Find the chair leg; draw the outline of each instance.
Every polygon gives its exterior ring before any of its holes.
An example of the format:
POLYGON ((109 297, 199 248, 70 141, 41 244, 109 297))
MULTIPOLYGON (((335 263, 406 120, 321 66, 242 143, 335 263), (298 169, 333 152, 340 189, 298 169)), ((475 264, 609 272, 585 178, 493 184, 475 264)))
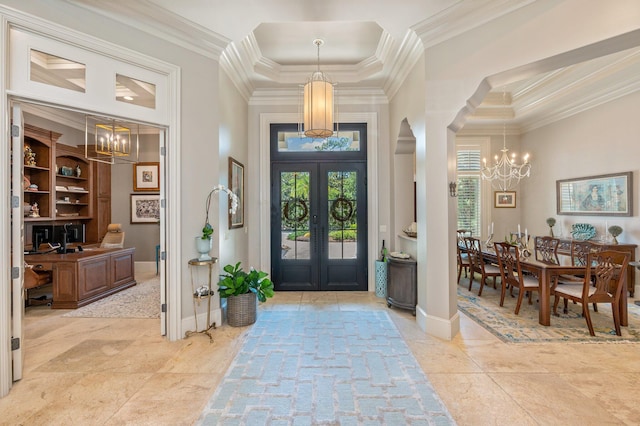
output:
POLYGON ((519 291, 518 298, 515 310, 515 315, 518 315, 524 295, 525 292, 523 288, 520 288, 519 291))
POLYGON ((473 272, 475 271, 471 271, 470 275, 469 276, 469 283, 468 290, 471 291, 473 283, 475 273, 473 272))
POLYGON ((459 263, 458 267, 457 282, 460 283, 460 279, 462 270, 462 265, 460 264, 459 263))
POLYGON ((593 303, 593 306, 594 312, 598 312, 597 305, 597 303, 593 303))
MULTIPOLYGON (((568 299, 564 298, 563 300, 564 304, 563 311, 564 314, 568 314, 568 299)), ((574 303, 575 305, 575 300, 574 303)))
POLYGON ((553 310, 553 312, 552 310, 554 316, 559 316, 559 314, 557 312, 557 308, 559 301, 560 297, 557 295, 554 296, 553 310))
POLYGON ((483 289, 485 282, 486 277, 484 276, 482 276, 480 282, 480 287, 478 295, 480 297, 482 294, 483 289))
POLYGON ((621 336, 621 329, 620 312, 619 308, 618 303, 614 302, 612 302, 612 309, 614 320, 614 325, 616 333, 617 336, 621 336))
POLYGON ((506 285, 503 281, 501 291, 500 303, 501 308, 502 307, 504 303, 504 299, 506 294, 506 285))
POLYGON ((586 319, 589 330, 591 336, 595 336, 595 332, 594 331, 592 322, 589 311, 588 304, 589 303, 583 303, 583 315, 586 319))

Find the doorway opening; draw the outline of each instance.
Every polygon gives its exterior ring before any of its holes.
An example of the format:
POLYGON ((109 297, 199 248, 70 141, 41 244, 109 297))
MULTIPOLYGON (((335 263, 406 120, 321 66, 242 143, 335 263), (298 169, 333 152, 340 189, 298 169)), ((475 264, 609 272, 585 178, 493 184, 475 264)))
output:
POLYGON ((296 124, 282 125, 271 124, 271 253, 272 277, 276 290, 309 291, 367 290, 367 221, 366 124, 341 124, 338 136, 322 141, 299 137, 296 124))

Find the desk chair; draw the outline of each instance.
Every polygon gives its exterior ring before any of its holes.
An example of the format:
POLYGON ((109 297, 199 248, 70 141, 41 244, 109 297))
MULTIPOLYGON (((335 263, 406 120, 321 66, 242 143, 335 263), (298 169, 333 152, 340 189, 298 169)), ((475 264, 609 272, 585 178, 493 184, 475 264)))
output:
POLYGON ((125 233, 126 232, 122 231, 121 224, 109 224, 105 235, 101 243, 100 248, 124 248, 124 243, 125 233))

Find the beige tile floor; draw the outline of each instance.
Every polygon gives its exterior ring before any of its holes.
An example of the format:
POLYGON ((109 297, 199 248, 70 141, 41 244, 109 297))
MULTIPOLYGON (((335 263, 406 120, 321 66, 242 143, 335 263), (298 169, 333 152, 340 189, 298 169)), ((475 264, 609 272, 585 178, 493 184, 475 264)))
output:
MULTIPOLYGON (((0 400, 0 424, 49 425, 163 425, 188 425, 195 421, 243 342, 247 328, 233 328, 225 325, 214 330, 214 343, 202 334, 176 342, 169 342, 160 336, 158 320, 67 318, 60 316, 67 311, 38 307, 29 309, 26 315, 24 379, 16 383, 8 396, 0 400)), ((388 309, 385 302, 371 293, 282 292, 264 304, 259 309, 286 310, 385 310, 389 312, 425 372, 453 416, 460 425, 573 425, 640 424, 640 344, 504 344, 461 313, 461 333, 450 342, 425 335, 416 325, 413 316, 407 311, 388 309)))

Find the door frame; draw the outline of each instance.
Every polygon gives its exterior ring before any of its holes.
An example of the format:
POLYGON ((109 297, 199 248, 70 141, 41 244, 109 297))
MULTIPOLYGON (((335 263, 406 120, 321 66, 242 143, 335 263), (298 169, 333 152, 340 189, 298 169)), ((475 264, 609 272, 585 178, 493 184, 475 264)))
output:
MULTIPOLYGON (((378 114, 374 112, 364 112, 360 113, 340 113, 339 119, 340 123, 367 123, 367 177, 367 224, 368 241, 367 245, 368 271, 368 282, 367 289, 371 292, 375 291, 375 278, 374 269, 378 251, 379 230, 379 198, 378 194, 379 186, 377 175, 375 169, 378 163, 378 114)), ((271 270, 271 230, 270 226, 271 216, 270 208, 271 182, 271 162, 270 129, 271 124, 279 124, 294 123, 299 120, 299 113, 260 113, 259 174, 259 191, 261 203, 266 207, 259 209, 260 241, 257 255, 261 270, 271 270)))

